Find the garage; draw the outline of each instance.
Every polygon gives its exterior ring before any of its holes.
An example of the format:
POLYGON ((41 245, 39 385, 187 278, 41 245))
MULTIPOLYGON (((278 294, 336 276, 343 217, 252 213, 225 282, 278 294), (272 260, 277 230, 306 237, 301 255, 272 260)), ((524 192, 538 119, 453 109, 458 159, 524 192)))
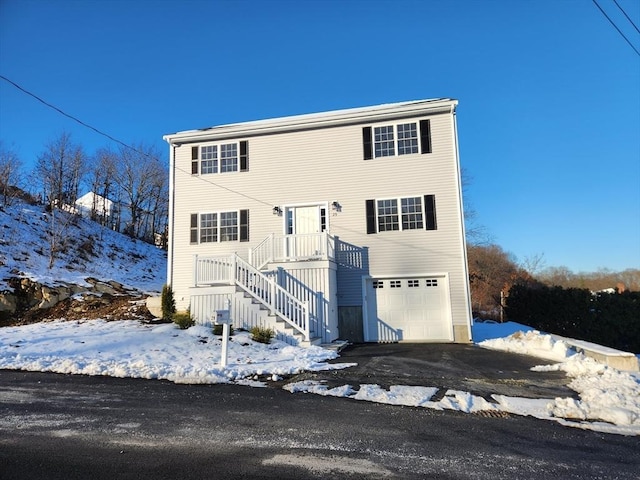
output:
POLYGON ((424 276, 377 278, 369 278, 365 280, 366 298, 365 340, 372 342, 423 341, 453 341, 453 336, 447 275, 440 276, 424 276))

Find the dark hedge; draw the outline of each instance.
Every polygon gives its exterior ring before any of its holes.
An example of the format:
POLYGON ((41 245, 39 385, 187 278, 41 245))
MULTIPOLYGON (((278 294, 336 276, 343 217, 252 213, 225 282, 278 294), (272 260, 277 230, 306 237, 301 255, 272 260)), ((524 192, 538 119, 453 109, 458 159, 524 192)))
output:
POLYGON ((514 285, 510 290, 506 301, 505 312, 507 319, 528 325, 538 330, 572 338, 591 342, 629 352, 640 353, 640 292, 604 293, 593 293, 586 289, 519 285, 514 285))

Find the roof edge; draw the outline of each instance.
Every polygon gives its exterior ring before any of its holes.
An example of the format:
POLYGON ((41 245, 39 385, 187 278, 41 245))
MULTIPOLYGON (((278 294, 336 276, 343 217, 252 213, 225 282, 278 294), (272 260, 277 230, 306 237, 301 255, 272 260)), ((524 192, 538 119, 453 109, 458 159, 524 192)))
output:
POLYGON ((459 101, 449 98, 433 99, 410 101, 347 109, 282 117, 216 126, 197 130, 190 130, 164 135, 163 139, 171 144, 216 140, 240 136, 247 137, 307 129, 323 128, 358 123, 377 122, 405 116, 415 116, 427 114, 449 113, 454 111, 459 101))

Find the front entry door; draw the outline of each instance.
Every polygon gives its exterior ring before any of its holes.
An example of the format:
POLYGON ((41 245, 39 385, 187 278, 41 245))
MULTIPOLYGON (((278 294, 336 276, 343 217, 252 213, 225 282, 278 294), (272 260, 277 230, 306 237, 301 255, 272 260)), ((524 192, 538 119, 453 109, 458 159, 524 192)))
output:
POLYGON ((306 206, 302 207, 293 207, 289 209, 292 213, 291 214, 290 234, 305 234, 320 233, 320 215, 318 206, 306 206))
POLYGON ((325 229, 326 207, 319 205, 304 206, 286 207, 285 226, 287 236, 285 240, 286 244, 285 251, 288 257, 295 258, 309 258, 322 254, 322 242, 320 234, 325 229))

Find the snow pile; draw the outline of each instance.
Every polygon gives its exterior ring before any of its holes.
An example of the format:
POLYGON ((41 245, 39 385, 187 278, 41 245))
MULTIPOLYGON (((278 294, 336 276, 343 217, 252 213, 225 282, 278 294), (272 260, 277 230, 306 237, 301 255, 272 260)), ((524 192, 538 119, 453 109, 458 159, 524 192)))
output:
POLYGON ((568 356, 574 353, 566 343, 555 339, 549 335, 541 335, 539 331, 531 330, 525 332, 519 330, 508 337, 484 340, 478 344, 482 347, 522 354, 531 355, 550 360, 559 361, 566 359, 568 356))
POLYGON ((0 328, 0 368, 64 373, 168 380, 177 383, 222 383, 254 381, 266 376, 291 375, 299 372, 345 368, 351 364, 326 364, 326 360, 337 358, 337 353, 317 347, 305 348, 294 347, 275 340, 269 345, 253 342, 247 332, 238 332, 229 340, 228 366, 220 368, 221 337, 213 335, 211 328, 196 326, 181 331, 173 323, 156 326, 142 324, 136 321, 112 321, 94 320, 82 322, 59 321, 16 327, 0 328))
POLYGON ((51 214, 45 211, 43 206, 28 204, 16 198, 12 205, 4 206, 0 211, 0 290, 11 290, 6 281, 11 277, 22 277, 49 286, 55 286, 63 283, 89 286, 85 279, 90 276, 103 281, 113 280, 128 287, 148 292, 160 292, 166 272, 166 253, 154 246, 108 229, 88 219, 75 216, 67 221, 68 214, 58 211, 54 222, 51 214), (49 269, 49 246, 53 230, 59 238, 59 248, 53 267, 49 269))
POLYGON ((600 420, 617 425, 640 426, 640 384, 635 377, 628 373, 619 371, 599 363, 580 354, 576 354, 563 363, 546 366, 535 367, 536 371, 551 370, 557 370, 564 371, 573 379, 568 386, 579 393, 580 400, 556 398, 549 406, 549 410, 553 416, 570 419, 587 420, 600 420))

